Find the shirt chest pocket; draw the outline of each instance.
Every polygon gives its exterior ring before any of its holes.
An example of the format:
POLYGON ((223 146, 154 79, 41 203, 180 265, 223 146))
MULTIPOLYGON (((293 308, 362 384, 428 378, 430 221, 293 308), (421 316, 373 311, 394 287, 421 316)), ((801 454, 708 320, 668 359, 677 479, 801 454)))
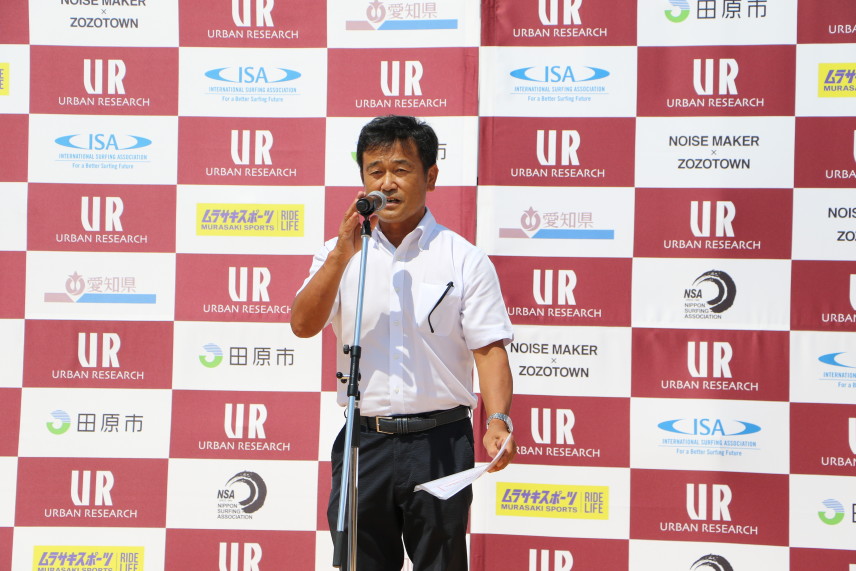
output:
POLYGON ((460 322, 460 310, 461 300, 460 293, 453 282, 449 281, 441 284, 425 283, 420 284, 418 288, 418 296, 415 306, 415 315, 418 327, 423 333, 430 335, 448 336, 452 331, 456 323, 460 322))

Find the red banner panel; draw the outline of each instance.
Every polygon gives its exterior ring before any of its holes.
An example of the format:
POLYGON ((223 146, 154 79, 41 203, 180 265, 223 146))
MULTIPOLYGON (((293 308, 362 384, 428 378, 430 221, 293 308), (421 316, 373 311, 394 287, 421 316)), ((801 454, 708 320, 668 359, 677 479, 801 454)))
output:
POLYGON ((182 46, 207 47, 326 47, 326 3, 306 3, 295 0, 221 0, 214 2, 207 0, 179 0, 179 41, 182 46))
POLYGON ((227 255, 201 254, 178 254, 176 262, 176 302, 175 315, 177 320, 193 321, 256 322, 290 322, 291 304, 308 271, 306 256, 227 255))
POLYGON ((856 188, 856 117, 797 117, 795 131, 795 157, 794 166, 795 188, 856 188))
MULTIPOLYGON (((856 7, 851 0, 825 0, 821 2, 808 2, 803 0, 797 3, 798 9, 797 20, 797 42, 802 44, 839 43, 856 43, 856 7)), ((792 565, 793 569, 801 568, 792 565)))
MULTIPOLYGON (((20 421, 21 389, 17 388, 0 388, 0 433, 3 437, 0 441, 0 457, 5 456, 17 456, 18 452, 18 448, 20 421)), ((0 560, 0 568, 2 568, 2 560, 0 560)))
POLYGON ((166 520, 167 459, 18 458, 18 491, 26 490, 28 500, 16 503, 16 525, 42 527, 165 527, 166 520))
POLYGON ((537 537, 518 535, 472 534, 470 544, 472 569, 513 569, 539 571, 555 571, 576 569, 587 570, 612 570, 627 569, 629 544, 626 540, 588 539, 565 537, 537 537))
POLYGON ((794 114, 794 74, 781 71, 795 69, 796 46, 756 46, 638 47, 638 116, 788 116, 794 114))
POLYGON ((512 323, 530 325, 571 325, 630 326, 630 301, 631 259, 583 258, 544 258, 493 256, 492 259, 503 287, 503 295, 512 323))
POLYGON ((633 469, 631 473, 631 498, 644 498, 630 514, 630 538, 637 539, 788 546, 788 475, 721 472, 688 472, 633 469))
POLYGON ((10 44, 25 44, 29 42, 29 7, 27 2, 3 2, 0 6, 0 35, 3 39, 3 43, 10 44))
POLYGON ((178 111, 178 48, 141 48, 46 46, 32 46, 30 51, 31 63, 31 113, 42 113, 101 115, 176 115, 178 111))
POLYGON ((851 476, 856 475, 856 408, 852 405, 792 403, 790 424, 791 432, 791 473, 851 476))
POLYGON ((325 118, 233 118, 179 117, 179 153, 182 158, 178 165, 178 182, 184 184, 285 185, 307 185, 324 186, 325 118))
MULTIPOLYGON (((515 459, 516 464, 575 466, 625 467, 629 465, 629 399, 617 398, 536 396, 518 394, 514 398, 515 441, 518 447, 518 454, 515 459)), ((476 462, 490 462, 483 447, 476 445, 476 462)))
POLYGON ((424 116, 465 116, 477 114, 477 97, 478 50, 474 48, 427 48, 423 49, 329 49, 328 54, 328 115, 333 116, 356 117, 372 117, 389 114, 424 116))
POLYGON ((320 411, 319 395, 310 393, 207 391, 177 391, 173 392, 172 420, 173 434, 170 445, 170 458, 215 458, 290 460, 316 460, 318 456, 318 439, 320 411))
POLYGON ((0 133, 4 133, 0 140, 0 182, 26 182, 28 177, 28 164, 27 159, 28 153, 29 115, 7 114, 0 114, 0 133))
POLYGON ((29 249, 43 251, 142 252, 174 252, 176 229, 176 190, 174 186, 155 186, 139 185, 131 186, 30 183, 28 194, 27 231, 29 249))
POLYGON ((249 571, 267 569, 315 569, 315 553, 316 533, 309 531, 268 531, 167 529, 166 537, 165 569, 218 569, 230 571, 249 571))
POLYGON ((484 185, 539 186, 634 186, 635 146, 635 118, 507 118, 482 117, 480 125, 481 157, 479 164, 479 183, 484 185))
POLYGON ((633 397, 755 400, 766 401, 787 401, 789 397, 789 332, 756 331, 680 330, 637 328, 632 333, 632 393, 633 397))
POLYGON ((50 320, 28 320, 25 325, 24 366, 24 387, 82 388, 146 388, 169 389, 172 383, 173 322, 73 321, 50 320))
POLYGON ((3 269, 3 278, 0 282, 0 318, 9 319, 19 319, 24 317, 25 280, 26 252, 18 251, 0 251, 0 265, 3 269))
POLYGON ((795 259, 792 263, 791 294, 791 329, 798 330, 843 331, 856 331, 856 262, 799 261, 795 259))
POLYGON ((785 189, 637 189, 635 205, 635 255, 640 257, 699 258, 736 258, 789 259, 791 252, 792 190, 785 189))

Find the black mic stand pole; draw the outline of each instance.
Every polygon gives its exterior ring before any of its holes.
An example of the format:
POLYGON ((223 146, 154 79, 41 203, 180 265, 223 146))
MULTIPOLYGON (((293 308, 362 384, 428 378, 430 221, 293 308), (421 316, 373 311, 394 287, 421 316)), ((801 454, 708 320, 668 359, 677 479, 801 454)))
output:
POLYGON ((336 374, 342 383, 347 382, 347 416, 339 500, 338 519, 335 535, 333 566, 348 571, 356 571, 357 545, 357 483, 360 425, 359 419, 360 413, 358 405, 359 395, 359 362, 361 354, 360 340, 365 281, 365 274, 369 239, 371 235, 370 212, 363 215, 361 235, 362 244, 353 346, 344 345, 343 352, 350 355, 350 371, 347 377, 340 372, 336 374), (343 561, 343 553, 347 546, 347 559, 343 561))

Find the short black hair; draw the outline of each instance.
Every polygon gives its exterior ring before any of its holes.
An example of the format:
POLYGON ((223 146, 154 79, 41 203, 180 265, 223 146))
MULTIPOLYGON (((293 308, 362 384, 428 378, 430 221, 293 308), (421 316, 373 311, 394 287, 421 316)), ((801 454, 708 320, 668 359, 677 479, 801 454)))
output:
POLYGON ((368 150, 383 149, 389 148, 397 142, 405 143, 412 140, 415 145, 425 172, 436 164, 438 149, 438 139, 432 127, 423 121, 410 116, 387 115, 374 118, 361 129, 357 144, 357 161, 362 173, 364 151, 368 150))

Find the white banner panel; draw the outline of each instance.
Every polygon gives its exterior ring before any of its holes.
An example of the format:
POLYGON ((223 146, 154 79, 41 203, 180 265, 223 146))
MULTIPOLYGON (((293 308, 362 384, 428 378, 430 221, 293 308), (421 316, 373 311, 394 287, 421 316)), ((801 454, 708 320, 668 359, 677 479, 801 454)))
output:
POLYGON ((690 0, 638 0, 638 46, 734 45, 792 44, 796 42, 797 20, 797 0, 781 0, 774 3, 764 2, 734 2, 726 9, 722 3, 690 0))
POLYGON ((457 0, 440 0, 422 3, 404 3, 387 0, 330 0, 327 4, 328 19, 327 36, 327 46, 333 48, 350 47, 355 48, 416 47, 477 46, 480 38, 479 2, 461 2, 457 0))
POLYGON ((634 202, 634 188, 553 188, 487 187, 481 186, 478 195, 479 223, 477 229, 477 244, 490 255, 546 256, 562 257, 633 257, 634 202))
POLYGON ((563 537, 590 537, 624 539, 629 537, 629 470, 625 468, 582 468, 512 464, 501 472, 483 475, 474 485, 474 499, 471 512, 470 527, 473 533, 507 534, 516 536, 523 528, 529 536, 563 537))
POLYGON ((636 113, 636 47, 609 47, 483 47, 480 51, 482 66, 480 76, 480 93, 490 93, 492 97, 480 99, 480 113, 489 116, 514 117, 526 116, 531 117, 633 117, 636 113))
POLYGON ((139 253, 124 253, 119 256, 102 253, 52 252, 27 252, 26 315, 29 319, 51 319, 171 321, 174 315, 175 277, 175 254, 139 253))
POLYGON ((789 473, 789 403, 684 399, 658 399, 634 398, 631 402, 631 427, 630 432, 631 468, 769 473, 789 473))
POLYGON ((57 2, 50 0, 31 0, 29 4, 30 44, 81 46, 132 46, 169 47, 178 45, 178 1, 160 2, 137 0, 104 3, 96 1, 72 0, 57 2))
POLYGON ((669 327, 683 329, 707 329, 788 330, 790 326, 790 260, 673 259, 635 258, 633 262, 632 322, 635 327, 669 327))
POLYGON ((639 117, 636 122, 636 187, 693 188, 793 188, 794 119, 790 117, 696 117, 665 118, 639 117))
MULTIPOLYGON (((477 139, 478 119, 474 117, 428 117, 422 119, 435 130, 439 141, 437 164, 439 170, 437 186, 475 186, 477 178, 477 161, 478 151, 474 143, 477 139)), ((350 186, 361 187, 360 172, 356 162, 356 145, 362 126, 369 122, 371 118, 327 118, 325 178, 327 186, 350 186)))
POLYGON ((839 476, 813 476, 792 474, 790 478, 790 544, 794 547, 841 549, 849 550, 853 548, 853 536, 856 531, 856 494, 851 477, 839 476))
POLYGON ((323 240, 324 187, 270 187, 198 186, 180 185, 177 194, 176 248, 179 253, 278 254, 297 254, 314 255, 323 240))
MULTIPOLYGON (((14 569, 32 569, 37 567, 40 557, 34 558, 35 553, 62 551, 86 554, 85 562, 94 552, 96 564, 110 562, 108 569, 120 569, 118 558, 115 554, 108 560, 104 560, 103 553, 113 547, 127 547, 124 552, 133 554, 142 551, 142 557, 125 561, 127 570, 134 569, 133 565, 142 562, 138 569, 148 571, 164 571, 164 562, 166 530, 154 528, 121 528, 99 527, 95 534, 93 528, 71 527, 21 527, 16 530, 14 537, 12 563, 14 569), (61 549, 44 549, 51 546, 61 547, 61 549)), ((46 567, 52 570, 62 568, 55 559, 56 567, 46 567)))
POLYGON ((175 325, 173 359, 173 388, 180 389, 220 391, 270 391, 309 392, 321 390, 321 337, 302 339, 294 336, 288 323, 234 323, 177 321, 175 325))
POLYGON ((29 182, 119 184, 176 184, 177 117, 107 116, 30 115, 29 160, 29 182))
POLYGON ((172 397, 170 390, 100 389, 84 389, 80 388, 60 389, 24 388, 21 399, 21 426, 19 456, 26 457, 141 458, 167 458, 169 454, 172 397))
POLYGON ((192 460, 170 459, 169 466, 167 528, 262 530, 315 530, 316 525, 318 468, 317 462, 299 461, 239 460, 192 460), (245 506, 239 503, 246 500, 245 506))
POLYGON ((323 117, 326 112, 326 96, 327 54, 325 49, 284 49, 180 48, 179 77, 182 87, 179 93, 179 113, 183 116, 239 117, 323 117))
POLYGON ((655 568, 659 571, 685 571, 693 569, 714 569, 718 570, 733 569, 789 569, 789 550, 785 547, 746 545, 728 543, 686 542, 631 540, 629 547, 630 560, 628 570, 633 571, 649 571, 655 568))
POLYGON ((856 70, 856 44, 802 44, 797 46, 797 58, 795 103, 797 116, 822 116, 839 117, 856 115, 856 79, 853 74, 856 70))
POLYGON ((856 404, 856 333, 834 332, 819 332, 791 331, 790 336, 790 401, 795 402, 824 403, 843 403, 856 404))
POLYGON ((792 258, 803 260, 833 260, 850 261, 856 256, 856 193, 851 189, 830 189, 794 189, 793 248, 792 258))
POLYGON ((631 329, 618 327, 581 327, 518 325, 514 327, 515 340, 506 347, 514 380, 514 394, 567 396, 630 397, 631 363, 626 357, 631 352, 631 329))

